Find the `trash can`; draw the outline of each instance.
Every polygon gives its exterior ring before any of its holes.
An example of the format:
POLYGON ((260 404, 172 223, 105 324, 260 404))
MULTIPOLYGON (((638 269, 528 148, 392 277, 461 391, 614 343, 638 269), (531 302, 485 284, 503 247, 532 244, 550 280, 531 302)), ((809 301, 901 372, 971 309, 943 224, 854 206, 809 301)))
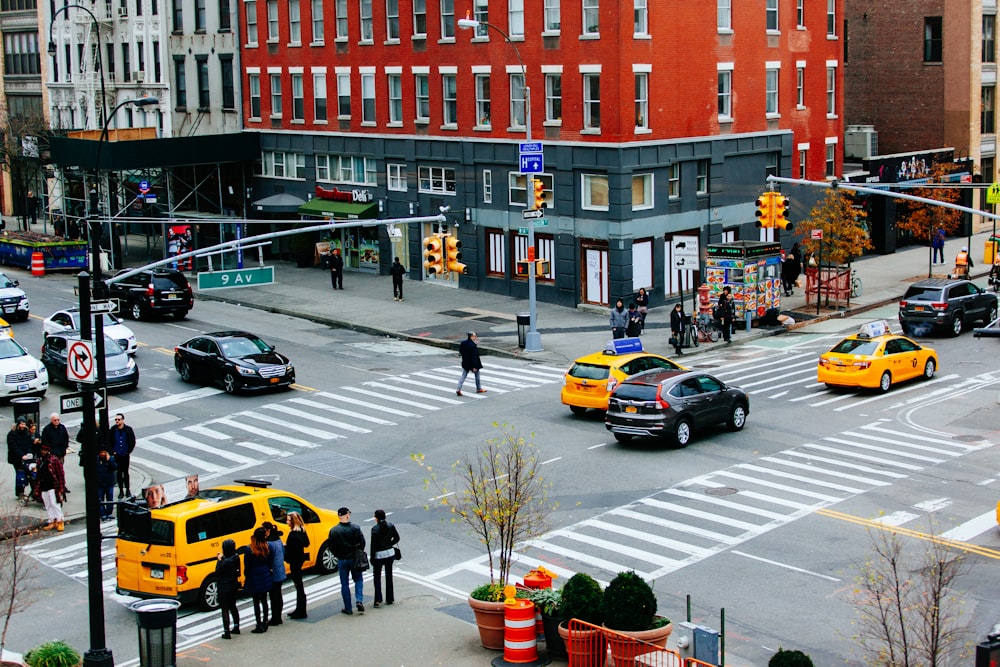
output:
POLYGON ((141 667, 174 667, 176 663, 176 632, 177 610, 181 603, 171 599, 148 599, 132 603, 130 607, 136 614, 139 643, 139 663, 141 667))
POLYGON ((681 343, 682 343, 681 347, 685 348, 692 347, 693 344, 691 327, 692 321, 692 316, 688 315, 684 315, 682 321, 682 329, 683 331, 681 343))
POLYGON ((530 312, 518 312, 516 315, 518 342, 518 347, 525 350, 526 344, 526 338, 527 332, 530 326, 530 312))
POLYGON ((13 419, 15 423, 19 417, 23 417, 35 424, 38 425, 40 434, 41 424, 39 423, 40 415, 40 406, 42 399, 39 397, 19 397, 11 400, 13 412, 13 419))
POLYGON ((991 240, 987 240, 984 245, 984 264, 991 264, 995 262, 997 241, 991 240))

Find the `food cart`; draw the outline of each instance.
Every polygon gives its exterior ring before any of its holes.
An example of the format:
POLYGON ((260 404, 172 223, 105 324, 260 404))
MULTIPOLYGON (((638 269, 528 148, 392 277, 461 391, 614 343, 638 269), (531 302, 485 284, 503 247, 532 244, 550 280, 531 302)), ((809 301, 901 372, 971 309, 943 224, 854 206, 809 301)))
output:
POLYGON ((708 245, 705 271, 711 303, 716 304, 725 287, 730 287, 735 301, 736 319, 750 319, 764 317, 768 309, 780 308, 782 251, 779 243, 752 241, 736 241, 708 245))

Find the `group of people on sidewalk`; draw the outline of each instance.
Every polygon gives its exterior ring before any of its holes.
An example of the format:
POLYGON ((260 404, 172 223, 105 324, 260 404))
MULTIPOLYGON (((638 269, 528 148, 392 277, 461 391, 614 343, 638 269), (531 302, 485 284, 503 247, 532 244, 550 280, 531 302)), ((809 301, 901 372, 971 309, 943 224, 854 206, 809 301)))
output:
MULTIPOLYGON (((282 585, 286 578, 285 562, 296 592, 296 605, 288 618, 299 620, 307 618, 307 601, 301 572, 310 542, 301 514, 290 511, 285 518, 290 531, 284 543, 282 533, 274 523, 265 522, 253 531, 250 544, 238 549, 234 540, 226 539, 217 558, 216 570, 219 600, 223 623, 223 640, 240 634, 240 618, 237 602, 241 594, 240 581, 241 572, 246 573, 242 591, 252 597, 255 617, 254 634, 263 634, 271 627, 282 625, 283 600, 282 585)), ((361 528, 350 521, 351 513, 347 506, 338 509, 339 523, 330 530, 328 538, 331 551, 336 558, 345 615, 364 614, 363 574, 369 564, 365 554, 367 542, 361 528), (354 598, 352 602, 350 584, 352 578, 355 585, 354 598)), ((374 569, 374 608, 394 604, 392 565, 401 555, 396 546, 400 540, 396 527, 387 521, 384 509, 374 511, 375 525, 371 528, 370 563, 374 569), (385 570, 385 597, 383 597, 381 574, 385 570)))

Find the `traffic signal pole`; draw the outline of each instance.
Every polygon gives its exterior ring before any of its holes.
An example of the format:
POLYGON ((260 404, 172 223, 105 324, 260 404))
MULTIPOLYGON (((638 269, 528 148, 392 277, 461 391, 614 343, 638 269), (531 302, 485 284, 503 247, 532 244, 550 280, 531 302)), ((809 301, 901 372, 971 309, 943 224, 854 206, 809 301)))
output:
MULTIPOLYGON (((532 260, 528 278, 529 318, 529 329, 525 337, 525 352, 542 352, 541 336, 537 328, 536 285, 536 266, 532 260)), ((525 107, 526 143, 531 143, 531 114, 530 89, 527 84, 526 69, 522 61, 522 74, 524 82, 525 107)), ((534 220, 528 220, 528 246, 530 255, 528 259, 534 260, 535 248, 534 220)), ((525 181, 526 193, 530 197, 533 193, 534 187, 529 192, 525 181)), ((526 180, 528 175, 522 173, 526 180)))

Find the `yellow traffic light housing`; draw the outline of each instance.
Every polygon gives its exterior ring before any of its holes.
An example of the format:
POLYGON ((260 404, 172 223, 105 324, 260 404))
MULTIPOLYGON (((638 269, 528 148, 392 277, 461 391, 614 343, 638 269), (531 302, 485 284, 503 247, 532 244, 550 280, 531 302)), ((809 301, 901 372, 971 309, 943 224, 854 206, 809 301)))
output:
POLYGON ((550 273, 551 267, 550 260, 544 259, 539 259, 535 261, 535 273, 536 277, 541 277, 546 275, 550 273))
POLYGON ((763 192, 756 202, 756 226, 763 228, 770 228, 774 226, 774 201, 775 193, 771 191, 763 192))
POLYGON ((793 225, 789 220, 788 216, 789 212, 790 202, 789 198, 777 193, 773 193, 773 226, 786 231, 793 231, 793 225))
POLYGON ((545 187, 543 181, 539 178, 532 179, 533 187, 533 207, 536 209, 543 209, 547 207, 547 204, 545 200, 545 187))
POLYGON ((520 260, 515 262, 515 276, 520 277, 527 278, 530 274, 531 269, 533 262, 526 260, 520 260))
POLYGON ((445 239, 444 267, 446 271, 464 274, 467 272, 467 266, 460 261, 462 257, 461 248, 461 241, 456 237, 448 235, 445 239))
POLYGON ((426 273, 430 275, 444 273, 443 250, 442 239, 438 235, 423 238, 423 256, 424 260, 423 265, 426 273))

